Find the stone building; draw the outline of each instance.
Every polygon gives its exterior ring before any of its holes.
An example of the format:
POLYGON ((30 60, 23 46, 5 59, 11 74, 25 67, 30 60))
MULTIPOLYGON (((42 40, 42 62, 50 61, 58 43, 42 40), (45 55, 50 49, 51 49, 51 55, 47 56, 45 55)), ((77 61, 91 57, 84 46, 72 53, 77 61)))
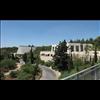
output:
MULTIPOLYGON (((71 52, 73 57, 77 57, 82 58, 87 57, 87 59, 93 58, 94 56, 94 51, 91 50, 93 49, 89 50, 86 54, 86 48, 88 45, 91 49, 92 45, 93 44, 88 44, 74 43, 67 43, 67 45, 69 49, 67 51, 68 54, 71 54, 71 52)), ((55 51, 57 47, 57 45, 52 45, 51 50, 52 51, 41 51, 40 54, 40 59, 46 62, 49 61, 51 61, 55 53, 55 51)), ((100 51, 97 51, 97 54, 99 60, 100 58, 100 51)))

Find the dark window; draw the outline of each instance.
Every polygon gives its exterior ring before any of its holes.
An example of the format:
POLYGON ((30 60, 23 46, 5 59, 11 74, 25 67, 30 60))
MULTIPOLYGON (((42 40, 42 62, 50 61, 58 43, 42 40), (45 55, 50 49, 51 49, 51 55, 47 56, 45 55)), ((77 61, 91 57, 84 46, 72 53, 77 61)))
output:
POLYGON ((46 54, 41 54, 43 56, 46 54))
POLYGON ((76 50, 78 53, 79 49, 79 46, 76 46, 76 50))
POLYGON ((74 50, 74 46, 71 46, 71 52, 75 51, 74 50))
POLYGON ((46 55, 49 56, 49 54, 46 55))
POLYGON ((83 45, 82 44, 80 45, 81 51, 83 51, 83 45))

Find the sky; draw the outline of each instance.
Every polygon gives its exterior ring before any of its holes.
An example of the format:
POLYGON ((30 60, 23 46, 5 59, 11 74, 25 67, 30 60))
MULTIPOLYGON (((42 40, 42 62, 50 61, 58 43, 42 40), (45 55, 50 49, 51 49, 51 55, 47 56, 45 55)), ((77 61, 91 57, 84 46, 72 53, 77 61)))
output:
POLYGON ((32 44, 37 46, 46 45, 50 45, 59 43, 59 41, 63 41, 65 39, 67 41, 69 41, 71 39, 73 40, 85 38, 83 39, 93 38, 97 38, 95 37, 100 36, 100 20, 1 20, 0 23, 1 43, 1 47, 9 47, 23 45, 32 45, 32 44))

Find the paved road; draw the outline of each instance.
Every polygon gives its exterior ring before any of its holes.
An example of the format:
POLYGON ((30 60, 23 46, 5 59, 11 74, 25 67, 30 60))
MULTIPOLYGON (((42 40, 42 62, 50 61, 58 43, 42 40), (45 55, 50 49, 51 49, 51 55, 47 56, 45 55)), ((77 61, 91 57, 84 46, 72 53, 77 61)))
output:
POLYGON ((55 72, 51 69, 45 66, 41 65, 38 66, 41 68, 42 72, 42 76, 40 80, 57 80, 58 79, 55 72))

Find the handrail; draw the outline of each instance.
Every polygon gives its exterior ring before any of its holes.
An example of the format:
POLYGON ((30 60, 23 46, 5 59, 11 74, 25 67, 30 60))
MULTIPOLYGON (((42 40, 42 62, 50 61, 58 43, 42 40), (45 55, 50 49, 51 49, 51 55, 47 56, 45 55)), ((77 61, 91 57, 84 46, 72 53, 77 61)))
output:
POLYGON ((100 67, 99 65, 100 65, 100 63, 93 66, 88 68, 87 68, 81 71, 71 75, 60 80, 66 80, 75 76, 79 76, 78 75, 90 70, 91 69, 95 68, 96 67, 100 67))

